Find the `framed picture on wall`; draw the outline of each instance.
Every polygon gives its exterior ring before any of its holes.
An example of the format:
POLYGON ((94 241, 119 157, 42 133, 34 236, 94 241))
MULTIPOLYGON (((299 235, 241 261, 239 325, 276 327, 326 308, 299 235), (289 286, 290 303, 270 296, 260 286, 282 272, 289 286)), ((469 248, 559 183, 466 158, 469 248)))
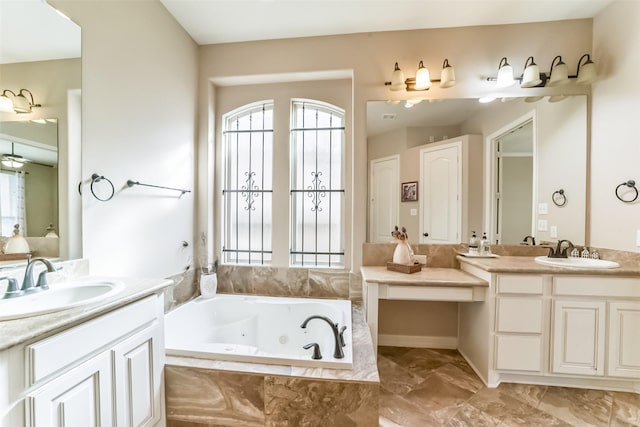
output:
POLYGON ((412 182, 406 182, 401 184, 401 202, 405 202, 416 201, 418 200, 418 184, 417 180, 412 182))

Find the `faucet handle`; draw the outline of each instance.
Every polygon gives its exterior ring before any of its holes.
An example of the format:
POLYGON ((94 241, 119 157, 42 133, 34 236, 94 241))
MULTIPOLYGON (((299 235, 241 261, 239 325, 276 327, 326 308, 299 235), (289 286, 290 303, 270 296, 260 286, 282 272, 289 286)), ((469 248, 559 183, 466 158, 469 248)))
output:
POLYGON ((303 349, 309 349, 313 346, 313 352, 312 359, 317 360, 323 359, 322 358, 322 356, 320 352, 319 344, 317 343, 310 343, 303 346, 303 349))
POLYGON ((17 281, 15 278, 4 276, 6 277, 0 277, 0 280, 6 280, 8 281, 8 285, 6 289, 5 294, 3 298, 7 298, 11 295, 17 292, 19 292, 19 289, 17 281))
POLYGON ((345 325, 341 327, 339 333, 339 337, 340 343, 342 347, 345 347, 346 345, 344 338, 344 333, 347 328, 347 326, 345 325))
POLYGON ((35 287, 44 290, 49 289, 49 288, 46 275, 49 271, 45 270, 40 273, 39 274, 35 287))

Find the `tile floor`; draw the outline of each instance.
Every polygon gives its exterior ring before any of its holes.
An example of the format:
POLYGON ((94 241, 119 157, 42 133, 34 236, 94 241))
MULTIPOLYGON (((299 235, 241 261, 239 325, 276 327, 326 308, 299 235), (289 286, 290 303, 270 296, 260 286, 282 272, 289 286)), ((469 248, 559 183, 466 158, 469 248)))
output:
POLYGON ((387 347, 378 347, 378 365, 381 382, 380 397, 380 427, 415 427, 442 426, 450 427, 477 426, 496 427, 519 426, 617 426, 640 426, 640 394, 558 387, 510 384, 503 384, 495 389, 486 388, 481 381, 457 351, 387 347))

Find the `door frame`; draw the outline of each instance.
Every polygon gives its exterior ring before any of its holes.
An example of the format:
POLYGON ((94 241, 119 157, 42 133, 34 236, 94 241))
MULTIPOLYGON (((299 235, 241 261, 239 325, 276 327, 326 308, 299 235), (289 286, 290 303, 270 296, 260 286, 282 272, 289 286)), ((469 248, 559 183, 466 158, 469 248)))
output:
MULTIPOLYGON (((367 229, 368 237, 367 241, 372 242, 374 238, 373 233, 373 217, 372 200, 373 192, 372 190, 374 182, 373 173, 373 167, 374 163, 379 163, 394 160, 396 164, 396 191, 399 191, 400 183, 400 157, 399 153, 394 155, 369 160, 369 178, 368 199, 367 208, 369 212, 368 216, 369 222, 367 229)), ((397 197, 396 197, 395 211, 396 220, 399 221, 400 215, 400 205, 397 197)), ((392 231, 390 228, 389 233, 392 231)))
POLYGON ((498 181, 497 174, 498 170, 496 147, 497 149, 497 142, 501 137, 529 121, 532 121, 533 157, 532 214, 531 235, 535 237, 536 225, 536 208, 538 203, 537 150, 537 117, 536 110, 534 109, 501 127, 487 136, 484 143, 485 161, 485 174, 484 178, 485 198, 484 203, 485 209, 484 222, 484 229, 487 230, 488 237, 491 242, 496 243, 496 224, 495 219, 498 214, 496 192, 498 181))

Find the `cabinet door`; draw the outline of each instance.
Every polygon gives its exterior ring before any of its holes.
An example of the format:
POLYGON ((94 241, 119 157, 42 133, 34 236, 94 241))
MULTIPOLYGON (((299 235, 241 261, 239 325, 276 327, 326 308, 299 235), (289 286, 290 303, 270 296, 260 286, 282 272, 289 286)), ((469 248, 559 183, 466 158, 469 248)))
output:
POLYGON ((162 371, 164 363, 161 324, 157 322, 151 326, 131 337, 114 347, 113 351, 116 403, 115 401, 117 423, 118 427, 137 427, 154 425, 160 420, 162 412, 163 396, 162 371))
POLYGON ((460 243, 462 218, 461 201, 462 170, 460 165, 461 149, 461 142, 421 150, 421 196, 419 200, 421 217, 420 228, 420 243, 460 243))
POLYGON ((109 352, 105 352, 87 361, 31 393, 27 397, 27 415, 28 425, 32 427, 88 427, 109 426, 113 424, 112 415, 112 402, 111 361, 109 352))
POLYGON ((609 354, 607 375, 622 377, 640 378, 640 302, 618 302, 620 303, 609 303, 609 326, 610 330, 609 335, 608 350, 609 354))
POLYGON ((552 367, 553 372, 558 373, 589 375, 604 375, 605 333, 605 315, 606 303, 602 301, 581 301, 555 300, 554 305, 553 334, 552 367))

